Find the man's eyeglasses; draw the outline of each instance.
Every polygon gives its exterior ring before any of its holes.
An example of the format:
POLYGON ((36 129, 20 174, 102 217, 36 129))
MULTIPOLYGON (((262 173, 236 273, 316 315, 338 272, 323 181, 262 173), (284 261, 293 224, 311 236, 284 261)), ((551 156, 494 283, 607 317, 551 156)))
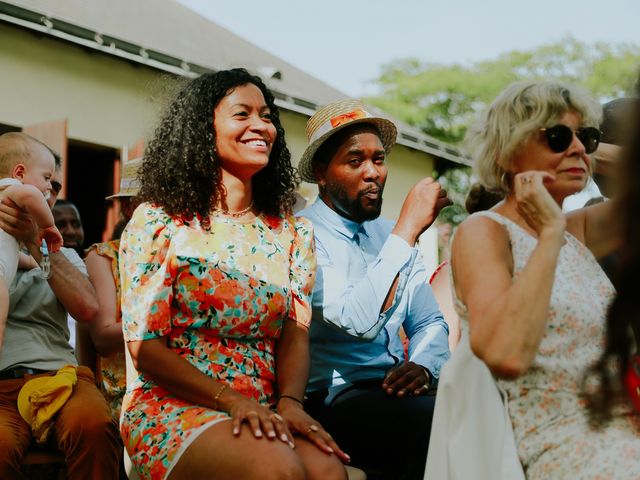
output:
MULTIPOLYGON (((539 129, 544 133, 548 145, 551 150, 556 153, 561 153, 568 149, 573 139, 574 131, 569 127, 563 124, 559 124, 552 127, 539 129)), ((594 127, 584 127, 576 130, 575 134, 580 141, 584 146, 587 154, 593 153, 597 148, 599 144, 601 134, 600 130, 594 127)))

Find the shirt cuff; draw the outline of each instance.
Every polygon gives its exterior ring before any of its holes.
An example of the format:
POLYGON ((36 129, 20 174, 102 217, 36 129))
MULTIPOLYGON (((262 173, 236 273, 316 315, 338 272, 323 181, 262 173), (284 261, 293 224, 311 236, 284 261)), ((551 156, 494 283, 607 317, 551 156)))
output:
POLYGON ((399 236, 394 234, 390 234, 384 244, 378 255, 378 261, 384 258, 387 261, 391 260, 390 264, 393 264, 392 269, 394 270, 394 274, 409 267, 409 271, 418 255, 418 251, 415 247, 411 247, 404 239, 399 236))

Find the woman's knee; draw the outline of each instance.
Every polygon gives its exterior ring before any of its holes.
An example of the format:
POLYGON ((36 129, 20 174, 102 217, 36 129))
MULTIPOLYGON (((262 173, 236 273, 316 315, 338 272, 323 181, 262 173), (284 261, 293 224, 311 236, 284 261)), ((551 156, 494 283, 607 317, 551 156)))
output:
POLYGON ((321 450, 315 445, 309 442, 298 439, 296 452, 302 460, 305 470, 307 480, 347 480, 348 476, 345 467, 336 455, 329 455, 321 450))
POLYGON ((270 462, 267 469, 261 469, 255 472, 256 474, 255 479, 273 480, 306 480, 307 478, 304 467, 301 461, 293 456, 279 461, 275 460, 270 462))
POLYGON ((305 464, 306 470, 306 478, 309 480, 347 480, 348 476, 345 468, 338 458, 332 455, 314 462, 310 465, 305 464))
POLYGON ((231 435, 231 429, 228 422, 221 422, 202 433, 186 450, 172 471, 169 479, 177 480, 208 477, 215 475, 215 478, 226 479, 261 480, 306 480, 304 465, 295 451, 286 444, 277 440, 256 439, 246 426, 238 437, 231 435))

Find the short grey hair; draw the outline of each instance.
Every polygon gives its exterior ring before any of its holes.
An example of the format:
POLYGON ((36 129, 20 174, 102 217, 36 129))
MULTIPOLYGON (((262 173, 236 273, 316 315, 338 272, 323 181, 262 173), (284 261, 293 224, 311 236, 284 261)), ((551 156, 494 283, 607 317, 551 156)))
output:
POLYGON ((474 172, 479 182, 487 188, 508 193, 509 187, 504 180, 513 156, 531 136, 541 128, 554 126, 568 111, 574 111, 579 115, 583 126, 599 127, 602 110, 598 102, 585 90, 579 87, 554 81, 526 81, 512 84, 500 93, 475 125, 470 128, 467 134, 466 143, 474 159, 474 172))

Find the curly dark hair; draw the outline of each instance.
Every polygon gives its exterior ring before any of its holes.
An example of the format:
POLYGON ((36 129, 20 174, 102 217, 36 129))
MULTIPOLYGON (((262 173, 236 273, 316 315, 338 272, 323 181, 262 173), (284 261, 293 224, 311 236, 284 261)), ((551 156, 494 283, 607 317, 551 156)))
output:
POLYGON ((266 214, 276 216, 290 213, 295 200, 294 192, 299 184, 299 177, 291 164, 290 153, 286 146, 285 134, 273 96, 259 77, 252 75, 244 69, 237 68, 204 74, 186 83, 169 103, 162 118, 145 150, 143 163, 138 175, 141 184, 140 199, 161 205, 169 215, 188 219, 197 216, 205 219, 224 194, 224 188, 221 182, 220 162, 215 153, 214 109, 235 87, 252 84, 259 88, 270 110, 272 123, 276 128, 277 134, 267 165, 252 178, 254 204, 266 214))
POLYGON ((619 178, 621 182, 619 200, 624 242, 620 250, 620 260, 618 268, 613 277, 613 281, 617 294, 608 311, 605 350, 602 356, 586 374, 585 381, 596 379, 596 388, 588 393, 588 402, 593 423, 597 426, 603 425, 610 417, 611 406, 625 397, 621 395, 623 380, 627 372, 631 356, 637 349, 637 342, 640 337, 640 295, 638 295, 638 272, 640 272, 640 224, 638 220, 640 213, 640 99, 636 99, 633 106, 633 128, 621 161, 619 178))

